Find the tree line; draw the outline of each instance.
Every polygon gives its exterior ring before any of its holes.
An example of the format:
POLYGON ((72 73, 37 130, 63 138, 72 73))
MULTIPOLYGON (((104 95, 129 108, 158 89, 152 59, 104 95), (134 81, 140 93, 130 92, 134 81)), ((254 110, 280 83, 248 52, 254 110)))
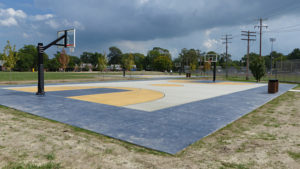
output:
MULTIPOLYGON (((177 71, 183 71, 184 66, 188 66, 190 70, 203 69, 210 69, 210 65, 204 62, 204 57, 206 53, 197 49, 189 49, 183 48, 177 58, 173 59, 169 50, 159 47, 155 47, 148 51, 146 55, 139 53, 124 53, 117 47, 114 46, 109 48, 109 52, 106 56, 106 53, 90 52, 83 52, 79 57, 75 56, 67 55, 64 50, 58 52, 51 58, 44 52, 44 66, 46 70, 50 71, 67 70, 65 71, 84 70, 82 71, 91 69, 103 71, 109 66, 113 66, 120 65, 122 69, 131 70, 134 68, 137 70, 160 71, 168 71, 172 70, 177 71)), ((33 68, 37 70, 37 48, 33 45, 25 45, 17 51, 15 45, 13 47, 8 40, 2 54, 0 52, 0 60, 4 60, 4 66, 7 70, 22 71, 31 71, 33 68)), ((295 59, 300 59, 300 49, 297 48, 287 55, 273 51, 271 54, 262 57, 263 61, 264 67, 268 69, 278 61, 281 61, 295 59), (271 64, 271 55, 273 59, 271 64)), ((246 55, 240 60, 232 60, 230 53, 227 57, 222 53, 217 55, 217 66, 224 68, 228 66, 237 68, 246 66, 246 55)), ((250 53, 250 62, 256 60, 258 54, 254 53, 250 53)), ((211 51, 206 54, 217 54, 215 51, 211 51)))

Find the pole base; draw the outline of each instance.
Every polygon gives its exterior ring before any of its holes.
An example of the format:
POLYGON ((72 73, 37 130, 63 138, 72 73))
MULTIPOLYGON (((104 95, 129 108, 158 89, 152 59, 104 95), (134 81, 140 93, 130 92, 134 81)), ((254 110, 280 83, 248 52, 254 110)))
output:
POLYGON ((45 96, 45 92, 36 92, 36 95, 43 96, 45 96))

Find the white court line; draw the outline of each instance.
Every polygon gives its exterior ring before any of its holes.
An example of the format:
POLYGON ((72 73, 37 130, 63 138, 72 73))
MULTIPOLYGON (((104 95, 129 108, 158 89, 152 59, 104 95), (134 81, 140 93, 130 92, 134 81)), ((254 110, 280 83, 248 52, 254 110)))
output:
POLYGON ((288 91, 295 92, 300 92, 300 90, 290 90, 288 91))

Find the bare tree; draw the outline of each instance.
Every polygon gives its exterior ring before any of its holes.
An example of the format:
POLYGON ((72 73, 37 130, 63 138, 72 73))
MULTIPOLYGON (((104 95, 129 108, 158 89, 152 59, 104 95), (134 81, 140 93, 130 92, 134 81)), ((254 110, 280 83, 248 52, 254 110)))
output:
POLYGON ((59 61, 61 65, 61 66, 65 72, 65 68, 66 69, 68 64, 70 60, 70 57, 67 55, 65 50, 63 48, 62 51, 60 54, 59 61))

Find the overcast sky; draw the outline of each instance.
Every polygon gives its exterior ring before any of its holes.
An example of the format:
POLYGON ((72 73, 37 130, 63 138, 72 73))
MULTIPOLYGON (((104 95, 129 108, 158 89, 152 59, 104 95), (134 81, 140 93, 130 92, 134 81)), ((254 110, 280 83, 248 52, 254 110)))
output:
MULTIPOLYGON (((57 30, 67 29, 75 27, 77 32, 76 47, 74 55, 79 56, 83 51, 98 52, 108 52, 109 46, 117 46, 124 52, 138 52, 146 54, 148 50, 156 46, 168 49, 172 54, 173 58, 177 57, 182 48, 194 48, 206 52, 212 50, 222 54, 225 50, 225 48, 221 41, 222 35, 229 34, 233 36, 232 44, 229 45, 229 53, 232 54, 233 59, 239 59, 246 53, 246 42, 241 41, 241 30, 259 31, 253 27, 258 24, 258 17, 266 18, 264 24, 268 26, 268 29, 264 29, 263 40, 263 55, 270 53, 271 47, 269 40, 270 37, 275 37, 274 50, 287 54, 295 48, 300 48, 300 25, 299 21, 300 11, 300 0, 294 0, 184 0, 87 0, 83 1, 75 0, 1 0, 0 5, 0 49, 2 50, 8 39, 12 44, 16 44, 18 49, 25 44, 32 44, 36 45, 39 41, 45 44, 55 40, 57 30)), ((251 51, 258 53, 259 48, 259 40, 251 43, 251 51)), ((52 58, 52 54, 57 51, 57 47, 53 47, 46 51, 52 58)))

